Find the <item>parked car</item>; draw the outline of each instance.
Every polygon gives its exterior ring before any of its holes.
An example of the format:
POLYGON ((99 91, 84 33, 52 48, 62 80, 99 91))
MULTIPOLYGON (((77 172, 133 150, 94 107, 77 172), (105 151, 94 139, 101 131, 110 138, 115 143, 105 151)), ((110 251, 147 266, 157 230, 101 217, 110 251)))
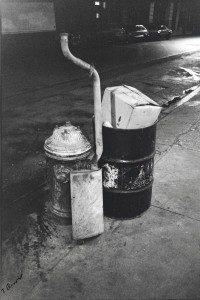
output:
POLYGON ((148 28, 149 36, 150 38, 155 39, 170 39, 170 38, 172 34, 172 30, 170 29, 165 25, 159 25, 151 24, 151 26, 150 24, 148 28))
POLYGON ((95 40, 99 43, 103 44, 116 43, 126 43, 127 41, 127 36, 125 28, 121 25, 116 23, 111 23, 107 25, 105 25, 107 26, 100 31, 95 34, 95 40))
POLYGON ((127 27, 128 41, 130 42, 139 40, 143 40, 147 39, 149 35, 148 31, 146 27, 142 25, 135 25, 133 26, 132 26, 128 28, 127 27))

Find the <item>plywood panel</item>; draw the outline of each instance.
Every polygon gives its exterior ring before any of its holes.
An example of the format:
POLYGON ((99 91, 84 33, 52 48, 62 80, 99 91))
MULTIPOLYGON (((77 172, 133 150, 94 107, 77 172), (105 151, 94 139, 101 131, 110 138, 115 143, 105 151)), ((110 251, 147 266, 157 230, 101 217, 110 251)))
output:
POLYGON ((72 230, 74 239, 83 239, 95 236, 100 234, 104 231, 103 214, 103 204, 102 181, 102 170, 74 172, 70 174, 71 201, 72 217, 72 230))

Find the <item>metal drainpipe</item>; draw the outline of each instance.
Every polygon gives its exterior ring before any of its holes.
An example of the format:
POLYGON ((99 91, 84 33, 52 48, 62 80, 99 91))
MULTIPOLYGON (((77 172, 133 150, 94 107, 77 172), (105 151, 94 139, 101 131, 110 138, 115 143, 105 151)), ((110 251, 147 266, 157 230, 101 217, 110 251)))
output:
POLYGON ((100 78, 98 73, 94 67, 80 59, 76 57, 70 52, 68 44, 68 33, 61 33, 60 38, 61 36, 61 48, 64 56, 75 64, 81 68, 86 70, 89 71, 90 76, 92 76, 93 80, 93 87, 94 105, 95 127, 95 140, 96 150, 97 162, 101 156, 103 150, 102 139, 102 123, 101 102, 101 93, 100 78))

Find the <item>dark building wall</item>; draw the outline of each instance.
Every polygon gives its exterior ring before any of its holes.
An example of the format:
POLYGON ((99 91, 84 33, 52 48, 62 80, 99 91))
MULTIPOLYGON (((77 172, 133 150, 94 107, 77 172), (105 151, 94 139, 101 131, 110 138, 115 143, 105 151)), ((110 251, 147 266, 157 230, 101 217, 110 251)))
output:
POLYGON ((110 0, 109 2, 108 0, 109 6, 109 18, 110 22, 116 22, 121 23, 125 25, 141 24, 145 23, 148 19, 149 9, 149 0, 139 0, 141 1, 135 0, 123 0, 125 1, 117 0, 110 0))
MULTIPOLYGON (((6 33, 2 34, 2 47, 3 63, 11 62, 14 60, 20 60, 30 55, 35 56, 39 53, 44 52, 45 54, 46 49, 49 48, 54 47, 56 42, 56 30, 50 31, 30 32, 26 32, 6 33)), ((7 4, 12 3, 19 5, 20 3, 39 2, 43 1, 31 0, 16 0, 18 1, 11 0, 3 1, 7 3, 7 4)), ((46 0, 42 2, 53 2, 46 0)))
MULTIPOLYGON (((62 32, 67 32, 71 33, 75 32, 83 34, 87 32, 93 28, 95 23, 95 13, 94 8, 93 1, 89 0, 53 0, 55 13, 56 29, 55 31, 41 32, 31 32, 12 34, 6 34, 2 35, 2 52, 4 61, 8 61, 14 59, 19 59, 26 56, 35 56, 39 54, 44 56, 51 52, 54 53, 60 51, 59 34, 62 32)), ((24 2, 42 2, 42 0, 6 0, 17 3, 24 2)), ((43 0, 43 2, 53 2, 50 0, 43 0)))
MULTIPOLYGON (((117 22, 125 25, 142 24, 147 26, 150 22, 166 24, 174 30, 179 30, 185 33, 189 32, 200 33, 200 0, 114 0, 97 0, 101 5, 95 5, 95 0, 53 0, 56 20, 56 31, 13 34, 7 34, 2 36, 2 48, 4 57, 28 55, 42 53, 44 54, 48 52, 59 48, 59 32, 75 32, 79 33, 84 37, 107 26, 108 23, 117 22), (100 18, 95 18, 98 12, 100 18)), ((42 2, 42 0, 3 0, 9 2, 42 2)), ((52 0, 43 0, 45 2, 52 0)))
POLYGON ((196 0, 195 3, 195 9, 193 4, 193 7, 191 15, 192 30, 194 34, 200 34, 200 1, 198 0, 196 0))
MULTIPOLYGON (((176 31, 176 30, 183 33, 193 33, 194 29, 195 28, 199 28, 200 24, 200 1, 198 0, 170 0, 172 1, 168 1, 173 4, 173 9, 171 21, 169 25, 172 29, 176 31), (199 17, 194 17, 197 16, 199 17)), ((167 23, 167 18, 166 21, 167 23)), ((168 22, 169 23, 169 19, 168 22)))
POLYGON ((95 10, 93 1, 89 0, 54 0, 55 11, 56 17, 56 27, 58 32, 77 32, 79 33, 84 32, 90 29, 95 23, 95 10))
POLYGON ((175 30, 181 29, 184 32, 198 31, 200 26, 200 0, 122 0, 124 1, 116 0, 109 0, 109 20, 113 22, 117 22, 122 23, 127 25, 138 24, 143 24, 147 26, 150 23, 164 24, 175 30))
POLYGON ((178 30, 181 32, 186 33, 193 32, 194 28, 199 28, 200 20, 200 1, 198 0, 153 0, 149 2, 154 2, 154 11, 153 22, 156 23, 161 23, 165 24, 171 28, 175 31, 178 30))

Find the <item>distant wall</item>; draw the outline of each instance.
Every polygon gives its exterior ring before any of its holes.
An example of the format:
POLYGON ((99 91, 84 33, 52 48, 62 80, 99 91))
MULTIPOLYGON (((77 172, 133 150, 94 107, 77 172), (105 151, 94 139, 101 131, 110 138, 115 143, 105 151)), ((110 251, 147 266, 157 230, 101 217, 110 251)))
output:
POLYGON ((27 33, 38 32, 55 31, 56 27, 55 24, 55 18, 54 5, 53 1, 48 1, 38 2, 33 0, 24 2, 19 1, 19 2, 1 0, 1 5, 2 27, 2 33, 10 35, 13 34, 27 33))
POLYGON ((164 24, 168 26, 174 30, 180 28, 185 32, 193 32, 191 31, 199 32, 200 28, 200 0, 122 0, 112 0, 108 1, 109 13, 109 21, 123 23, 127 25, 138 24, 142 24, 148 26, 149 23, 155 23, 164 24))
POLYGON ((2 49, 4 61, 15 59, 24 56, 32 56, 49 52, 59 51, 59 36, 60 32, 79 33, 83 35, 94 28, 95 19, 94 2, 90 0, 3 0, 4 5, 2 6, 4 19, 3 24, 2 49))
POLYGON ((28 0, 24 1, 20 0, 15 1, 7 0, 3 0, 1 4, 2 24, 2 43, 3 61, 7 60, 18 59, 21 57, 29 55, 36 55, 41 52, 45 52, 47 48, 55 47, 56 38, 56 24, 55 15, 54 4, 53 0, 45 0, 41 1, 35 0, 28 0))

